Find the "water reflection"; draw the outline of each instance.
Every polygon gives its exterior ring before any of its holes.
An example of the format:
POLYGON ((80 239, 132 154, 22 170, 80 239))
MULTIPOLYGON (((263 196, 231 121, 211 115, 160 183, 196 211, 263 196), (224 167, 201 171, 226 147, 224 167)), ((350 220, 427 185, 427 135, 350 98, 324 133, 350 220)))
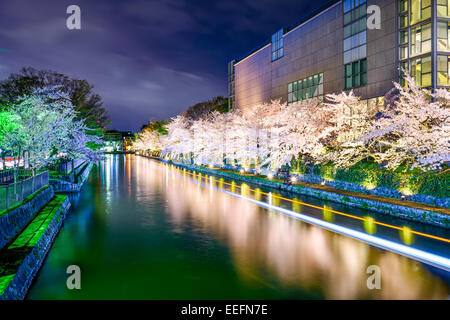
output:
MULTIPOLYGON (((193 181, 181 170, 168 166, 158 164, 143 158, 136 158, 136 165, 142 169, 136 179, 143 179, 146 185, 160 188, 167 202, 167 212, 170 216, 174 232, 183 232, 185 225, 192 222, 203 232, 209 233, 227 245, 233 257, 234 265, 243 281, 252 282, 259 282, 269 286, 294 288, 319 291, 319 296, 330 299, 446 299, 448 294, 448 286, 421 264, 396 254, 376 249, 364 243, 307 224, 287 216, 261 208, 250 202, 198 184, 193 181), (369 290, 366 283, 368 276, 365 269, 370 265, 379 265, 382 272, 382 290, 369 290)), ((334 215, 325 208, 323 214, 325 220, 332 221, 334 215)), ((216 185, 220 186, 220 179, 213 177, 206 177, 216 185)), ((374 232, 374 226, 369 222, 365 226, 370 233, 374 232)), ((193 180, 205 179, 206 176, 196 175, 193 180)), ((246 194, 246 186, 236 185, 241 187, 241 193, 246 194)), ((300 211, 302 207, 296 207, 294 211, 300 211)))

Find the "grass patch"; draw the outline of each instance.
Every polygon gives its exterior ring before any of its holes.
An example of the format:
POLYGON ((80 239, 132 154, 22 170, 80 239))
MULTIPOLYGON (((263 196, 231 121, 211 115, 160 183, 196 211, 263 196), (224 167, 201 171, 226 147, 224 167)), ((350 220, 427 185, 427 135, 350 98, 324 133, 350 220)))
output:
POLYGON ((39 190, 25 198, 24 200, 15 204, 7 209, 0 211, 0 217, 12 211, 25 204, 29 202, 34 198, 40 193, 44 191, 46 189, 50 187, 48 184, 47 186, 45 186, 39 190))

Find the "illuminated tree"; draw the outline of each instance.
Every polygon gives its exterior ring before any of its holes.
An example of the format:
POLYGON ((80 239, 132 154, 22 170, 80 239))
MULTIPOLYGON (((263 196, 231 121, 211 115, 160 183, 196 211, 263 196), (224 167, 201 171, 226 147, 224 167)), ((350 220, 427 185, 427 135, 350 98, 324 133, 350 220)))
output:
POLYGON ((25 150, 29 151, 29 161, 33 169, 39 169, 54 161, 59 154, 65 154, 69 158, 86 158, 92 160, 99 158, 99 153, 92 151, 86 144, 91 143, 102 143, 100 139, 94 136, 88 136, 86 132, 87 128, 82 120, 76 120, 77 114, 66 94, 60 91, 55 87, 47 87, 36 91, 32 94, 23 97, 15 103, 6 111, 2 111, 2 119, 6 119, 1 126, 1 149, 8 151, 19 158, 25 150))
POLYGON ((161 139, 161 135, 159 132, 147 129, 141 132, 133 143, 132 145, 132 149, 136 151, 147 152, 147 151, 152 153, 155 152, 160 152, 162 147, 161 139))
POLYGON ((159 148, 166 154, 173 158, 184 159, 189 155, 189 159, 199 165, 219 165, 226 162, 248 169, 252 164, 258 169, 265 168, 273 172, 285 165, 290 165, 293 159, 315 164, 332 164, 337 168, 349 168, 362 161, 369 159, 394 170, 400 166, 419 167, 424 170, 440 169, 444 163, 448 163, 450 156, 449 143, 450 139, 449 112, 450 92, 440 88, 434 93, 418 88, 412 78, 406 73, 407 87, 403 87, 396 83, 397 98, 384 106, 369 106, 367 101, 363 101, 351 91, 328 95, 325 103, 317 99, 310 99, 291 104, 283 103, 277 100, 261 104, 243 112, 238 108, 226 113, 200 108, 189 117, 185 113, 176 117, 167 126, 168 136, 159 140, 160 145, 155 146, 155 138, 141 139, 135 143, 143 149, 148 148, 152 149, 159 148))

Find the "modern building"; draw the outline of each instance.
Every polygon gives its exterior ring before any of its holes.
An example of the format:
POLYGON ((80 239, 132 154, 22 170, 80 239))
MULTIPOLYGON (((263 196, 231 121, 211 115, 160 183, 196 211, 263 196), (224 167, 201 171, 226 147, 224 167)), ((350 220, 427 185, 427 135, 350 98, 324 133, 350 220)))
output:
POLYGON ((382 97, 393 87, 393 81, 402 81, 399 67, 407 68, 421 87, 430 88, 449 87, 450 23, 450 0, 340 0, 333 1, 313 14, 303 19, 293 27, 281 29, 272 35, 271 39, 242 58, 231 61, 228 66, 229 101, 231 107, 236 106, 245 110, 257 104, 279 98, 284 102, 292 103, 301 100, 352 89, 358 95, 370 102, 378 103, 383 101, 382 97))

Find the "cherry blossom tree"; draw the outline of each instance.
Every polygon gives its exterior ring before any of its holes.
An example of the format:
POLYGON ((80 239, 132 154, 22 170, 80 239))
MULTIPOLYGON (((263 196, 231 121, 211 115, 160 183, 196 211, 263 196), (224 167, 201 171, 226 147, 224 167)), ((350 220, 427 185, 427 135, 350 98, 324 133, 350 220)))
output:
POLYGON ((408 73, 404 71, 407 86, 403 87, 398 83, 393 83, 398 92, 398 100, 394 102, 393 106, 384 110, 383 115, 374 121, 368 131, 361 140, 367 145, 372 147, 367 149, 376 162, 385 164, 386 168, 395 169, 401 166, 412 168, 418 167, 425 171, 439 169, 450 160, 450 121, 449 94, 447 90, 440 89, 433 93, 425 89, 419 88, 414 80, 408 73))
POLYGON ((182 159, 187 159, 191 160, 191 153, 193 149, 193 143, 192 134, 190 130, 191 121, 187 119, 184 115, 179 115, 172 119, 166 127, 169 134, 163 139, 162 144, 163 142, 162 151, 163 155, 168 155, 182 157, 182 159))
POLYGON ((138 136, 132 145, 132 149, 136 151, 147 152, 160 152, 162 148, 161 135, 157 132, 153 130, 143 130, 138 136))
POLYGON ((93 159, 98 159, 100 154, 89 148, 87 143, 103 143, 98 137, 87 135, 88 128, 84 124, 84 120, 76 120, 77 114, 68 96, 56 87, 46 87, 36 90, 31 94, 22 97, 8 109, 9 118, 13 120, 13 131, 3 126, 2 131, 2 147, 21 158, 24 150, 29 151, 29 161, 33 169, 39 169, 53 162, 59 153, 65 153, 71 158, 77 157, 93 159))
POLYGON ((424 170, 439 169, 449 161, 450 154, 449 147, 450 136, 449 119, 449 108, 450 94, 447 90, 439 89, 434 93, 418 88, 413 79, 405 72, 408 86, 403 87, 396 83, 397 97, 393 102, 384 106, 369 106, 367 102, 354 95, 353 91, 327 95, 326 103, 316 99, 310 99, 291 104, 283 103, 279 100, 257 105, 243 112, 238 108, 226 113, 212 111, 194 119, 182 115, 175 117, 167 126, 168 136, 156 143, 156 137, 145 138, 144 133, 136 143, 136 148, 147 149, 160 148, 164 154, 183 159, 188 155, 192 162, 202 165, 231 163, 247 169, 252 165, 259 169, 266 169, 273 172, 285 165, 290 165, 293 159, 301 160, 306 163, 321 164, 331 163, 337 168, 349 168, 359 162, 370 159, 383 165, 390 169, 395 169, 400 166, 419 167, 424 170))

